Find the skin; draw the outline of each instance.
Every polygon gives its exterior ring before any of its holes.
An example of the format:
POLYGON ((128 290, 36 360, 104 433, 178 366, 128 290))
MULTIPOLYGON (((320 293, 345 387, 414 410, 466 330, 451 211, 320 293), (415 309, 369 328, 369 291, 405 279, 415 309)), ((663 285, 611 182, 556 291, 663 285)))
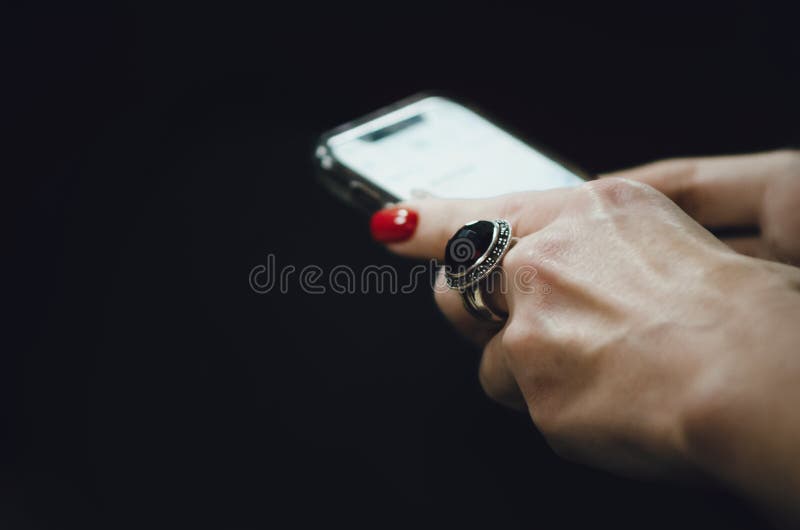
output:
POLYGON ((622 172, 571 189, 513 194, 484 200, 427 199, 405 204, 419 212, 419 226, 410 241, 391 245, 390 250, 408 256, 441 259, 447 239, 468 220, 506 218, 519 240, 502 262, 508 290, 494 293, 492 303, 510 313, 502 328, 478 322, 466 313, 456 292, 437 289, 436 302, 455 327, 484 348, 478 376, 488 396, 504 404, 527 411, 555 451, 567 458, 626 475, 666 477, 699 475, 723 482, 753 500, 780 521, 800 522, 800 275, 800 203, 800 151, 780 151, 761 154, 663 161, 622 172), (725 229, 733 227, 754 227, 761 231, 749 236, 718 239, 706 228, 725 229))

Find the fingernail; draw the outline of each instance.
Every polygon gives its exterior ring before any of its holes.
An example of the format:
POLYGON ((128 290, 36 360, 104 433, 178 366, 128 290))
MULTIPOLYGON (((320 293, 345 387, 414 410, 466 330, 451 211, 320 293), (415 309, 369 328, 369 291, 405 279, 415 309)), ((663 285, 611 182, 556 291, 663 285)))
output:
POLYGON ((389 208, 378 211, 372 217, 370 221, 370 228, 372 236, 376 241, 383 243, 391 243, 404 241, 411 238, 417 226, 418 220, 418 215, 416 211, 402 207, 396 208, 389 208))

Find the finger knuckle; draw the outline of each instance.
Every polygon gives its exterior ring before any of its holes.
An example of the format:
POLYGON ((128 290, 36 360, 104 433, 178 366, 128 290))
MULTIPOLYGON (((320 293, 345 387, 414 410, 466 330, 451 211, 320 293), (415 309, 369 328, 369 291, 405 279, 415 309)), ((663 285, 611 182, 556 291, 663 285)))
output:
POLYGON ((502 348, 494 347, 491 341, 484 349, 478 372, 479 382, 486 395, 496 402, 507 405, 512 405, 519 400, 517 387, 513 375, 509 369, 508 360, 502 348))
POLYGON ((563 424, 558 410, 540 400, 533 418, 536 425, 539 430, 548 440, 551 445, 556 442, 562 439, 563 424))
POLYGON ((641 182, 619 177, 610 177, 589 182, 582 186, 582 191, 596 204, 602 205, 605 208, 623 208, 636 203, 647 200, 659 193, 651 186, 641 182))
POLYGON ((567 444, 565 442, 569 439, 572 426, 564 408, 557 397, 554 390, 544 387, 538 389, 535 395, 531 397, 530 406, 531 417, 537 428, 545 437, 553 449, 560 454, 567 444))
POLYGON ((569 237, 554 227, 548 227, 547 229, 525 238, 508 252, 503 264, 505 269, 516 279, 523 273, 533 273, 534 277, 540 279, 552 272, 554 273, 558 268, 557 264, 562 261, 565 255, 569 253, 575 243, 574 239, 569 237))
POLYGON ((523 324, 517 319, 512 319, 506 326, 501 338, 501 345, 512 363, 517 363, 525 361, 530 351, 536 348, 538 341, 532 326, 527 323, 523 324))
POLYGON ((494 401, 499 402, 503 401, 504 394, 500 389, 498 383, 493 376, 493 373, 485 362, 482 362, 479 369, 478 376, 480 385, 483 391, 488 397, 494 401))

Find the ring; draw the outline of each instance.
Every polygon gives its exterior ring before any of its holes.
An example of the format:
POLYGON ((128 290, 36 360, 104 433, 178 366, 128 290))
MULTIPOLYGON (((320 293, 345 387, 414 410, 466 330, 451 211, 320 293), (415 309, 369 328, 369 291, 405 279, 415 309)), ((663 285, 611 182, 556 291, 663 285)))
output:
POLYGON ((445 249, 445 276, 448 287, 457 291, 461 294, 465 309, 474 317, 479 320, 491 322, 503 322, 509 315, 488 304, 482 288, 491 274, 499 270, 503 257, 514 242, 510 223, 505 220, 479 220, 468 223, 458 230, 448 242, 445 249))

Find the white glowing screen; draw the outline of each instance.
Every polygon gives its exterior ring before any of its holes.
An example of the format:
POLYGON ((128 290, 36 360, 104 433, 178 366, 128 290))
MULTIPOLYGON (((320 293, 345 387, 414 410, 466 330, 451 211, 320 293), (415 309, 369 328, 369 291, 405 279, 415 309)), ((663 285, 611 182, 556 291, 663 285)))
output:
POLYGON ((479 115, 454 101, 439 97, 428 97, 332 137, 328 144, 334 156, 343 164, 403 200, 421 194, 430 194, 441 197, 475 198, 526 190, 538 190, 576 185, 584 181, 580 177, 479 115))

